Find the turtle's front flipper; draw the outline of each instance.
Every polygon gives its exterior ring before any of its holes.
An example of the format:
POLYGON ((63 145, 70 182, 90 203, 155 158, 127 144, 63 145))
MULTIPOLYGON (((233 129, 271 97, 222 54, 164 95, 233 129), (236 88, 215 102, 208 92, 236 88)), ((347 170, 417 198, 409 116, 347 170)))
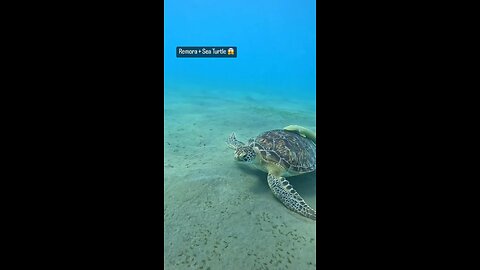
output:
POLYGON ((316 211, 306 204, 302 197, 298 194, 284 177, 276 177, 269 173, 267 179, 270 187, 275 196, 289 209, 298 213, 306 217, 316 220, 316 211))
POLYGON ((235 149, 244 145, 245 144, 241 142, 236 139, 235 134, 236 133, 232 133, 228 139, 227 139, 226 143, 230 148, 235 149))

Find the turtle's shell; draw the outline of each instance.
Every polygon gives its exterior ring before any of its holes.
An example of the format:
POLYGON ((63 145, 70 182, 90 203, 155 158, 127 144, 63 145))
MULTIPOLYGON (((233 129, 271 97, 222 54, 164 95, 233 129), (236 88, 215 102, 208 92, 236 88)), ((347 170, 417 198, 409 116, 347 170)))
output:
POLYGON ((283 130, 273 130, 262 133, 249 143, 251 147, 257 147, 264 161, 277 164, 284 168, 285 170, 294 174, 298 174, 310 172, 316 170, 316 146, 314 142, 309 139, 303 137, 296 132, 283 130))

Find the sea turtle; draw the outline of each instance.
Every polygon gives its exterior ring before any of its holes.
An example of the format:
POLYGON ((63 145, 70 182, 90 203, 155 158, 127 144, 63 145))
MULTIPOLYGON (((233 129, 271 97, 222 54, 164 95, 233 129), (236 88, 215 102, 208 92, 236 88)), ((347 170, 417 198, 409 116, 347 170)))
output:
POLYGON ((273 193, 285 206, 291 210, 316 221, 316 211, 310 207, 289 183, 285 178, 311 172, 316 170, 316 133, 300 126, 288 126, 283 129, 280 129, 267 131, 250 140, 245 144, 237 140, 233 132, 226 142, 229 147, 235 149, 234 159, 238 161, 253 165, 256 168, 268 173, 267 179, 269 186, 273 193))

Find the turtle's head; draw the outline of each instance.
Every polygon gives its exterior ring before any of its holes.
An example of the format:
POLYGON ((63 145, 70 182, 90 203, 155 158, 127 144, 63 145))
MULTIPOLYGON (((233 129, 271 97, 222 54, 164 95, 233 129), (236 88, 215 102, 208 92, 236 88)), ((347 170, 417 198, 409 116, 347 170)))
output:
POLYGON ((235 160, 243 162, 253 162, 256 156, 256 154, 252 147, 248 146, 241 146, 236 149, 235 152, 234 156, 235 160))

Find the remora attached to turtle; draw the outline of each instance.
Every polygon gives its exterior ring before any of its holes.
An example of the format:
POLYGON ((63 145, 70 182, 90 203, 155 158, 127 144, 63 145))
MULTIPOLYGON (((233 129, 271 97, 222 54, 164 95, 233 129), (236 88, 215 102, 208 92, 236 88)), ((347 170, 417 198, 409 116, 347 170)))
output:
POLYGON ((316 220, 316 211, 312 209, 288 182, 284 177, 294 176, 315 171, 316 169, 316 133, 301 126, 292 125, 286 127, 282 130, 273 130, 264 132, 255 138, 248 141, 247 145, 237 140, 233 132, 226 142, 228 146, 235 150, 234 156, 236 160, 250 164, 259 169, 268 173, 267 180, 270 188, 275 196, 289 209, 311 219, 316 220))

